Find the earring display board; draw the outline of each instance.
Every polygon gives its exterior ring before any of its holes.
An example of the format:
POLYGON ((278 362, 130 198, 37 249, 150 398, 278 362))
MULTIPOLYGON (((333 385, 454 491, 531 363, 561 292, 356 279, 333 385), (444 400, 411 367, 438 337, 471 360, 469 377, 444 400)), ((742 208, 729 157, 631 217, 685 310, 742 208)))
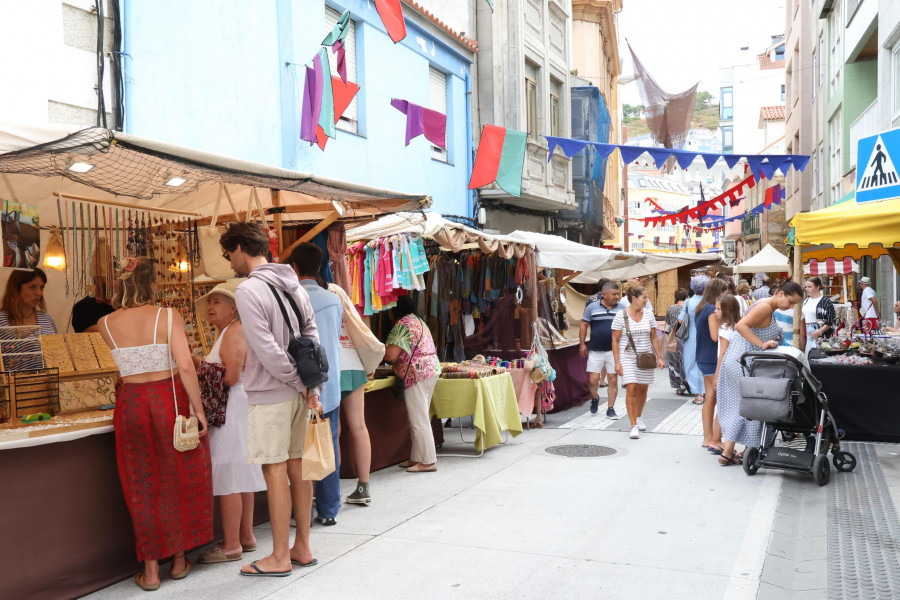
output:
POLYGON ((41 346, 45 365, 58 370, 59 413, 68 413, 95 409, 102 406, 109 406, 115 403, 114 385, 117 378, 117 369, 109 348, 98 332, 44 335, 38 338, 41 346))
POLYGON ((56 368, 25 371, 0 372, 0 415, 7 416, 11 419, 19 419, 29 414, 42 413, 58 414, 60 410, 59 399, 59 374, 56 368))

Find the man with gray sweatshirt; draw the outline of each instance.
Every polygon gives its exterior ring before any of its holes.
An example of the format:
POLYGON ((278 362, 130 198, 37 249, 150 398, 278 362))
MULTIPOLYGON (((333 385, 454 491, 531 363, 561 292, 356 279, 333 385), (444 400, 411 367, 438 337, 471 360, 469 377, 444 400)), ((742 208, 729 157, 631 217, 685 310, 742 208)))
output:
POLYGON ((247 439, 248 463, 261 464, 268 489, 269 513, 273 536, 273 554, 242 567, 241 574, 247 576, 289 576, 293 564, 302 567, 316 565, 309 546, 309 518, 312 508, 313 482, 302 480, 301 457, 310 411, 323 409, 318 399, 322 388, 308 388, 300 379, 293 361, 287 351, 290 334, 271 286, 280 295, 291 294, 303 318, 299 324, 286 298, 282 298, 295 333, 319 340, 309 297, 290 266, 268 263, 266 256, 269 246, 268 237, 258 224, 235 222, 219 240, 225 256, 238 276, 249 278, 236 289, 235 298, 247 345, 244 386, 248 396, 247 439), (290 545, 290 520, 292 508, 298 522, 294 545, 290 545))

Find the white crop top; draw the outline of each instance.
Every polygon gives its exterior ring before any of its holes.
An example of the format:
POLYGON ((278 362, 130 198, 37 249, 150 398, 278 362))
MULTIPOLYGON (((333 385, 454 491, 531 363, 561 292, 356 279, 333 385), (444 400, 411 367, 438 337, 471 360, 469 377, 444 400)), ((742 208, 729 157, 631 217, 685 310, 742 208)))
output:
POLYGON ((156 333, 160 314, 163 309, 159 308, 157 314, 154 329, 153 343, 145 345, 119 348, 116 344, 107 326, 107 317, 104 317, 104 326, 114 346, 111 353, 122 377, 169 370, 175 367, 174 359, 170 357, 169 344, 156 344, 156 333))

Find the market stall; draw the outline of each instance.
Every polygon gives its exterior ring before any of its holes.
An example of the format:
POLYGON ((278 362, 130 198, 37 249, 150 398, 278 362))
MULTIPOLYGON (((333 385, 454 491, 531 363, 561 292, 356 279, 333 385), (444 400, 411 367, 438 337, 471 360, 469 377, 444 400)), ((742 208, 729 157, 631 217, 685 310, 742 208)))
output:
MULTIPOLYGON (((900 339, 877 332, 860 332, 856 326, 857 314, 855 310, 845 315, 843 331, 837 337, 820 346, 833 356, 830 361, 811 360, 811 370, 820 380, 839 428, 846 432, 846 439, 873 441, 898 442, 900 438, 897 433, 900 416, 896 408, 896 390, 900 369, 896 364, 900 339)), ((813 269, 830 277, 840 276, 845 279, 840 285, 841 299, 848 303, 855 301, 857 261, 864 257, 890 256, 896 271, 900 272, 900 199, 858 203, 855 199, 809 213, 799 213, 790 221, 794 229, 795 254, 799 261, 807 262, 811 275, 813 269)), ((839 290, 833 283, 829 290, 833 296, 839 290)))
MULTIPOLYGON (((132 574, 136 568, 131 523, 124 504, 116 469, 112 421, 116 370, 106 345, 93 333, 72 333, 69 324, 73 305, 103 284, 111 291, 113 274, 126 256, 156 257, 160 305, 176 307, 185 317, 189 339, 195 348, 208 348, 217 334, 194 314, 193 300, 232 273, 222 271, 217 225, 237 220, 254 220, 271 230, 273 256, 285 251, 282 225, 305 224, 308 240, 336 225, 365 222, 386 211, 428 207, 430 200, 424 196, 397 193, 232 159, 102 129, 87 129, 58 139, 58 132, 0 127, 0 197, 4 201, 3 226, 4 240, 4 265, 23 267, 52 255, 58 261, 48 265, 45 298, 60 335, 0 335, 0 410, 9 422, 0 424, 0 468, 9 493, 0 495, 0 510, 15 516, 10 533, 16 544, 5 547, 2 575, 8 597, 76 598, 132 574), (21 421, 28 414, 39 414, 35 423, 21 421), (102 544, 84 543, 101 538, 102 544)), ((257 520, 266 520, 265 495, 257 495, 257 520)), ((11 269, 0 270, 4 284, 11 269)))

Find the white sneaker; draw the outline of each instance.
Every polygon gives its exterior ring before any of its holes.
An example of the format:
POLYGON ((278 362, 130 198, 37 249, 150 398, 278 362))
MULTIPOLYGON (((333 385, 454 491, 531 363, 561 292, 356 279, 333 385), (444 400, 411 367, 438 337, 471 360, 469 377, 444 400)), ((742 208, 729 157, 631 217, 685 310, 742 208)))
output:
POLYGON ((639 439, 640 435, 640 431, 638 426, 636 425, 632 427, 630 434, 630 439, 639 439))
POLYGON ((643 432, 647 430, 647 426, 646 425, 641 417, 637 417, 636 420, 636 425, 639 430, 643 432))

